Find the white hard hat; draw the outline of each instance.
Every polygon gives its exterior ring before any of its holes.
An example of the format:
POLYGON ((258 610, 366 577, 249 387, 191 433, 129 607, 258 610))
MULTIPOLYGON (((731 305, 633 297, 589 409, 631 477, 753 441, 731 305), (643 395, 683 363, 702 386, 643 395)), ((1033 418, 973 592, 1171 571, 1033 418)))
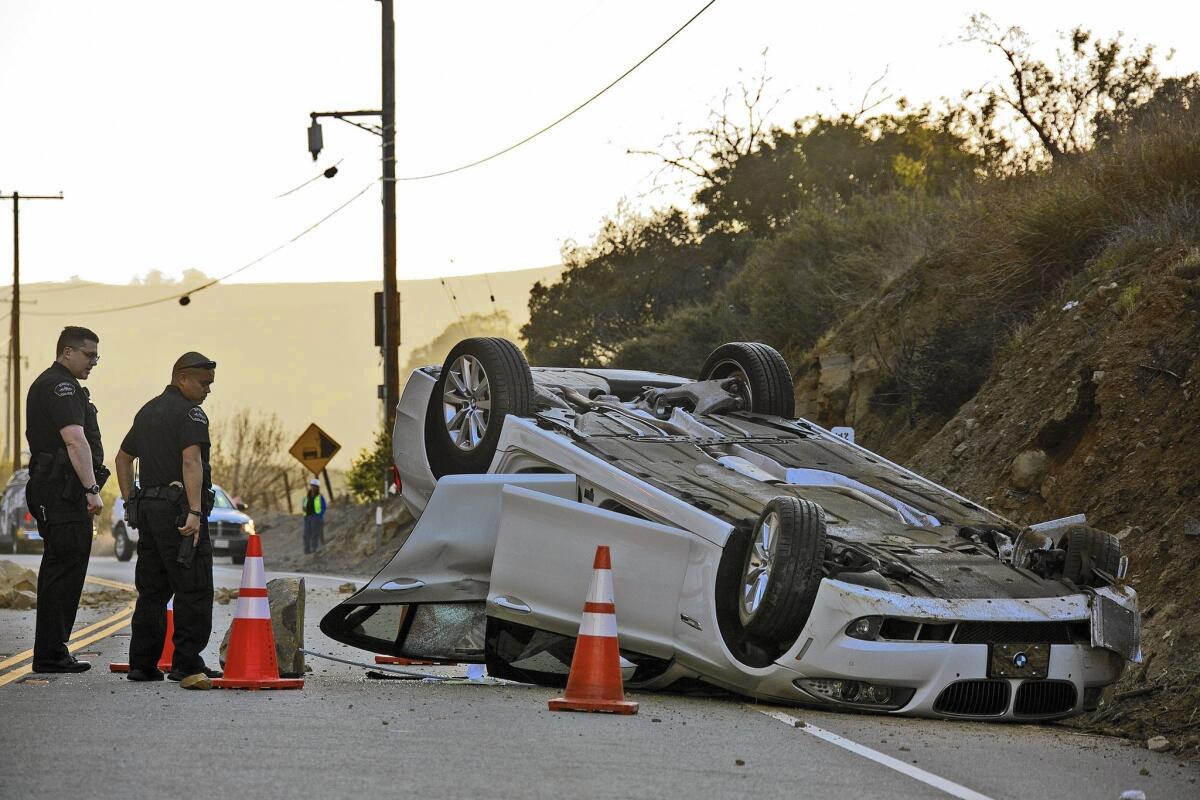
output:
POLYGON ((316 478, 314 478, 309 481, 309 485, 318 487, 318 489, 320 485, 320 481, 316 478))

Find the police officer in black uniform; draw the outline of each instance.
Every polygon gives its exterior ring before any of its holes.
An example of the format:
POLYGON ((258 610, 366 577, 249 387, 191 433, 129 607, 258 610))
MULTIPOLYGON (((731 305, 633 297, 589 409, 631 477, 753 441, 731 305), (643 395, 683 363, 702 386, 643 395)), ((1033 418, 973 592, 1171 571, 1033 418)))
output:
POLYGON ((66 645, 74 624, 89 559, 92 536, 92 517, 102 512, 101 485, 106 477, 96 407, 91 404, 88 390, 80 386, 99 360, 98 335, 84 327, 67 326, 58 337, 55 362, 32 382, 27 396, 26 433, 31 455, 30 476, 26 489, 27 506, 45 543, 39 571, 33 670, 40 673, 86 672, 91 663, 73 658, 66 645))
POLYGON ((169 677, 189 689, 208 689, 221 672, 207 668, 201 655, 211 635, 213 595, 212 552, 206 521, 212 506, 209 421, 201 407, 214 382, 216 362, 196 352, 187 352, 174 363, 171 384, 139 410, 116 458, 116 471, 129 522, 140 531, 135 581, 139 595, 132 621, 128 680, 153 681, 164 679, 156 665, 164 645, 167 601, 174 595, 174 657, 169 677), (134 488, 133 459, 139 460, 139 485, 134 488))

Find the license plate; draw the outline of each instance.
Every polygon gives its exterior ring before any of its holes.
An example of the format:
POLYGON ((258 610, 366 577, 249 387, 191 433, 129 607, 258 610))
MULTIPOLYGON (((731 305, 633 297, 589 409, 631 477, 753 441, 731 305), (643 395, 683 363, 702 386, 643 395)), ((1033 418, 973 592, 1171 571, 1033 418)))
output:
POLYGON ((988 675, 994 678, 1046 678, 1048 671, 1051 645, 1043 643, 1038 644, 991 644, 988 675))
POLYGON ((25 530, 25 536, 27 540, 41 540, 42 538, 37 530, 33 528, 33 530, 25 530))
POLYGON ((214 548, 221 548, 223 549, 228 547, 230 543, 228 539, 218 538, 212 540, 212 544, 214 548))

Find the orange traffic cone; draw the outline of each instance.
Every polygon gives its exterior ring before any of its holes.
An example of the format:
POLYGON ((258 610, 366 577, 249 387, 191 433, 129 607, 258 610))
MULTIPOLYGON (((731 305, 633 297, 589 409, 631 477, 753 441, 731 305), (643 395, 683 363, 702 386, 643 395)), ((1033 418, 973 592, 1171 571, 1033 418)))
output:
MULTIPOLYGON (((163 647, 157 667, 161 672, 171 672, 174 648, 173 643, 174 626, 173 621, 173 596, 168 602, 166 612, 166 633, 163 647)), ((127 663, 114 662, 109 664, 110 672, 117 673, 128 673, 131 666, 127 663)))
POLYGON ((251 534, 248 538, 243 572, 223 677, 212 681, 213 688, 236 689, 290 689, 303 687, 303 679, 281 679, 279 674, 259 535, 251 534))
POLYGON ((624 700, 620 666, 617 628, 609 547, 601 545, 597 548, 592 576, 564 697, 549 700, 549 710, 604 712, 622 714, 636 714, 639 703, 624 700))

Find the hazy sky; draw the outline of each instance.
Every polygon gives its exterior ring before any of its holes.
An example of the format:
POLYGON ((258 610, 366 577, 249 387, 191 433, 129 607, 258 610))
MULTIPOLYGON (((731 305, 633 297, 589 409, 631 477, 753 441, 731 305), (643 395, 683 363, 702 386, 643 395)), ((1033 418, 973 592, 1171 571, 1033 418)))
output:
MULTIPOLYGON (((333 120, 324 123, 326 151, 315 166, 305 148, 309 111, 379 106, 379 4, 371 0, 211 0, 200 4, 147 0, 0 0, 0 192, 65 193, 67 200, 22 203, 22 281, 85 279, 121 283, 155 268, 174 275, 189 267, 220 276, 283 243, 366 186, 379 174, 379 138, 333 120), (341 158, 341 173, 282 199, 273 199, 341 158)), ((726 89, 759 70, 764 48, 780 125, 811 112, 856 108, 865 89, 886 71, 885 89, 920 101, 955 94, 1000 74, 1001 64, 979 46, 955 42, 970 12, 985 10, 1001 23, 1021 25, 1050 48, 1057 32, 1082 22, 1106 37, 1120 30, 1135 41, 1178 50, 1167 72, 1200 71, 1197 12, 1180 3, 1023 2, 925 3, 721 0, 640 70, 571 120, 507 156, 451 177, 398 184, 400 278, 508 270, 557 263, 564 239, 588 239, 623 197, 639 208, 678 199, 668 194, 649 195, 658 165, 628 148, 655 148, 670 131, 698 127, 726 89)), ((704 4, 704 0, 518 2, 397 2, 398 172, 403 176, 448 168, 498 150, 556 118, 629 68, 704 4)), ((372 280, 380 276, 380 194, 376 187, 316 231, 236 278, 243 281, 372 280)), ((11 208, 0 203, 0 275, 11 263, 11 208)))

